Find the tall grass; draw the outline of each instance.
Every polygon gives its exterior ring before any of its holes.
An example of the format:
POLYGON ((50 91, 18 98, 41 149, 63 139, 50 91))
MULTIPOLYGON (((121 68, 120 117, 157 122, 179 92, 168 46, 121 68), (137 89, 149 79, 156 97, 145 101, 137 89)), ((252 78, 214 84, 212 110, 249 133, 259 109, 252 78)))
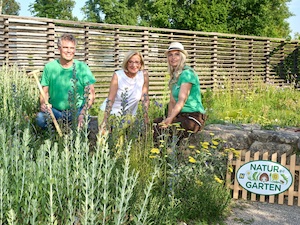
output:
POLYGON ((238 123, 252 123, 259 124, 270 129, 275 126, 300 126, 300 117, 299 113, 300 107, 300 92, 292 87, 292 86, 280 87, 264 83, 264 82, 258 79, 254 79, 247 85, 237 87, 236 85, 232 84, 228 81, 224 89, 220 89, 213 92, 210 90, 204 93, 204 104, 207 109, 209 117, 209 123, 223 122, 238 123))
MULTIPOLYGON (((162 134, 158 146, 154 148, 151 128, 143 123, 144 110, 141 108, 136 118, 121 117, 115 118, 112 132, 107 136, 99 134, 96 145, 91 149, 88 137, 88 117, 84 127, 80 130, 72 129, 61 138, 52 130, 45 130, 41 135, 35 125, 35 114, 38 110, 38 91, 34 82, 17 68, 4 66, 0 71, 0 89, 2 93, 0 101, 0 224, 158 224, 178 224, 181 220, 191 224, 204 224, 221 223, 230 202, 230 193, 224 183, 224 175, 227 170, 227 153, 235 149, 227 149, 223 142, 211 136, 211 140, 206 142, 200 141, 192 146, 186 138, 179 145, 180 130, 176 123, 162 134)), ((213 92, 204 93, 204 99, 211 121, 258 122, 259 102, 264 101, 264 110, 268 107, 266 102, 275 102, 279 95, 282 100, 281 105, 276 108, 283 110, 289 105, 291 115, 296 116, 293 110, 299 110, 297 93, 290 89, 282 89, 279 94, 272 88, 267 86, 266 90, 260 88, 243 91, 213 92), (243 107, 248 107, 238 116, 232 116, 237 109, 243 111, 243 107), (251 109, 253 113, 250 119, 246 112, 251 109), (249 101, 254 95, 258 100, 249 101), (244 100, 239 104, 242 95, 244 100), (268 97, 274 101, 267 101, 268 97)), ((150 119, 164 115, 167 97, 160 99, 152 99, 149 112, 150 119)), ((273 115, 273 104, 264 115, 266 120, 276 121, 267 116, 273 115)), ((282 125, 290 125, 289 120, 281 119, 282 125)))

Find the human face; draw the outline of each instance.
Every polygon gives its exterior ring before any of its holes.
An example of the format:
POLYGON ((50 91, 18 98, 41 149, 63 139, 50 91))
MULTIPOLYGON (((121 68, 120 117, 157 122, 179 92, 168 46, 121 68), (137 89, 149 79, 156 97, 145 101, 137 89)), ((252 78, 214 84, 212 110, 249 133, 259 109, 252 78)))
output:
POLYGON ((61 59, 62 60, 65 62, 69 62, 73 60, 75 53, 75 43, 71 41, 66 40, 62 40, 61 42, 61 46, 59 48, 61 59))
POLYGON ((141 66, 141 60, 139 56, 138 55, 134 55, 128 60, 127 67, 128 72, 132 73, 130 74, 135 74, 140 70, 141 66))
POLYGON ((174 50, 169 52, 168 52, 167 56, 168 62, 171 67, 177 67, 179 65, 181 58, 181 56, 180 51, 176 50, 174 50))

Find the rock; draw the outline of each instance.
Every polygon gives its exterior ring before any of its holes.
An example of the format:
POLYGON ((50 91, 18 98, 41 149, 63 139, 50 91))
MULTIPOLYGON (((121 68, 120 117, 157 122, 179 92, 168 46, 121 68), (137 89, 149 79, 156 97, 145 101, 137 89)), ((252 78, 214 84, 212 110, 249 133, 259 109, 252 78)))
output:
POLYGON ((204 130, 195 135, 192 140, 197 140, 201 139, 208 142, 212 138, 211 133, 214 134, 213 138, 219 138, 222 140, 226 141, 227 146, 233 148, 237 150, 249 150, 254 152, 259 151, 263 153, 268 151, 270 155, 276 152, 280 155, 285 153, 289 155, 297 152, 300 153, 300 132, 296 132, 300 128, 276 128, 276 130, 265 130, 258 125, 248 124, 237 125, 229 124, 222 125, 220 124, 210 124, 205 127, 204 130))

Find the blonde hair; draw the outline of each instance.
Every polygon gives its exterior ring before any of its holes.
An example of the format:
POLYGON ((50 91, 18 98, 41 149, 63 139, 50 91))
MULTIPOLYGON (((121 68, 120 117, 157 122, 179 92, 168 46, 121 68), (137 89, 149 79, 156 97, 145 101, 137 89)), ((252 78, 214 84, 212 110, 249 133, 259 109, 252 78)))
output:
POLYGON ((174 68, 168 63, 168 72, 170 76, 169 85, 170 90, 172 89, 172 85, 176 83, 180 75, 181 74, 186 62, 186 55, 184 54, 180 51, 180 59, 181 57, 179 64, 174 68))
POLYGON ((141 63, 140 61, 141 65, 140 63, 141 67, 140 70, 143 70, 144 68, 144 60, 142 54, 138 51, 129 51, 125 56, 125 57, 122 64, 122 68, 125 72, 126 70, 127 72, 128 62, 132 56, 133 57, 134 55, 138 55, 140 57, 141 63))

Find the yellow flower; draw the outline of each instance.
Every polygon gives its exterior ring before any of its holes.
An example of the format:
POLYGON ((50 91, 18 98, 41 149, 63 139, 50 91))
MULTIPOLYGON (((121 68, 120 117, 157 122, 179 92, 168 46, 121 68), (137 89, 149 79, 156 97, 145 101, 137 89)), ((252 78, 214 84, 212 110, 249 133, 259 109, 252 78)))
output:
POLYGON ((218 147, 214 146, 211 146, 211 148, 216 149, 218 147))
POLYGON ((220 143, 218 142, 213 140, 212 143, 212 144, 216 146, 220 143))
POLYGON ((189 162, 192 163, 196 163, 196 161, 193 157, 189 156, 189 162))
POLYGON ((148 157, 152 159, 157 158, 157 155, 151 155, 148 157))
POLYGON ((272 180, 277 181, 279 178, 279 174, 277 173, 273 173, 272 176, 272 180))
POLYGON ((159 154, 160 152, 161 151, 157 148, 152 148, 150 152, 155 154, 159 154))
POLYGON ((229 165, 228 168, 228 172, 232 173, 233 172, 233 168, 232 165, 229 165))
POLYGON ((214 133, 210 133, 211 136, 214 136, 214 133))
POLYGON ((223 183, 223 180, 222 180, 215 175, 214 177, 215 181, 221 184, 223 183))
POLYGON ((204 185, 203 184, 203 182, 199 180, 196 180, 195 183, 200 186, 204 185))
POLYGON ((158 141, 161 143, 162 143, 166 142, 163 140, 158 141))
POLYGON ((201 144, 203 148, 208 149, 209 143, 208 142, 205 142, 201 143, 201 144))
POLYGON ((161 144, 159 147, 162 148, 165 146, 161 144))
POLYGON ((188 146, 189 148, 194 149, 196 147, 193 145, 188 146))
POLYGON ((200 150, 196 150, 196 153, 199 153, 197 154, 201 153, 200 150))
POLYGON ((176 123, 172 123, 171 126, 180 127, 181 122, 180 124, 180 122, 176 123))

